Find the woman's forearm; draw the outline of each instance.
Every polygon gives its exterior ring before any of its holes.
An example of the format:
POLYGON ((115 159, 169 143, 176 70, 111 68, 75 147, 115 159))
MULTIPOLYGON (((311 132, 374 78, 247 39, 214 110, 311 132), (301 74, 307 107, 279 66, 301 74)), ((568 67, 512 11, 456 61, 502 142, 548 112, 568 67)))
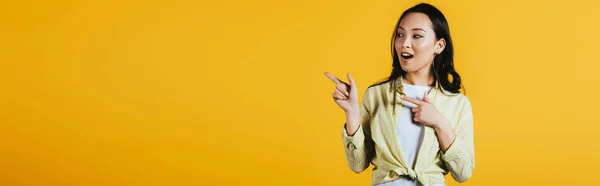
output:
POLYGON ((360 125, 360 116, 358 108, 344 113, 346 114, 346 129, 348 136, 353 136, 356 132, 358 129, 360 125))
POLYGON ((440 123, 434 126, 442 152, 446 152, 448 149, 452 144, 453 143, 456 136, 453 131, 452 127, 448 120, 444 118, 440 123))

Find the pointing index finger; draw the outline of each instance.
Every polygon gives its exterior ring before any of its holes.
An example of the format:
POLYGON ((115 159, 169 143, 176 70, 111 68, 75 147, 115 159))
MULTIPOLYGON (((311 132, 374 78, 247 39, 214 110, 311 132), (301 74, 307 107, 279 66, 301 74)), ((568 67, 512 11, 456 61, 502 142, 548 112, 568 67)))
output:
POLYGON ((414 104, 416 105, 420 105, 424 103, 426 103, 420 100, 418 100, 414 98, 406 96, 401 96, 401 100, 402 99, 409 102, 414 104))
POLYGON ((327 72, 325 72, 325 75, 335 83, 338 84, 343 82, 340 82, 340 80, 331 74, 327 72))

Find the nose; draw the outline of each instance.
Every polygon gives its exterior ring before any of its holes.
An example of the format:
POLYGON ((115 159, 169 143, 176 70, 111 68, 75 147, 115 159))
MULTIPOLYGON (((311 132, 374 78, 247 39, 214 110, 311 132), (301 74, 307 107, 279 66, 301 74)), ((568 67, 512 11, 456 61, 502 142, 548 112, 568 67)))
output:
POLYGON ((402 43, 402 47, 405 48, 410 48, 411 46, 410 39, 409 38, 405 38, 402 43))

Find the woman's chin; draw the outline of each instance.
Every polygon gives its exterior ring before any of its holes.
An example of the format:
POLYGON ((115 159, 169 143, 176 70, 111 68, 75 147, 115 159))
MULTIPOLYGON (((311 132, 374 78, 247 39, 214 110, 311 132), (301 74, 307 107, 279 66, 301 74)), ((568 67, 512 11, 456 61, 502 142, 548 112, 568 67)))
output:
POLYGON ((416 68, 413 68, 412 65, 406 64, 401 62, 401 66, 402 70, 408 73, 411 72, 413 72, 419 69, 416 68))
POLYGON ((414 61, 411 63, 406 63, 401 61, 400 64, 402 70, 408 73, 416 72, 421 70, 427 67, 427 64, 417 63, 414 62, 414 61))

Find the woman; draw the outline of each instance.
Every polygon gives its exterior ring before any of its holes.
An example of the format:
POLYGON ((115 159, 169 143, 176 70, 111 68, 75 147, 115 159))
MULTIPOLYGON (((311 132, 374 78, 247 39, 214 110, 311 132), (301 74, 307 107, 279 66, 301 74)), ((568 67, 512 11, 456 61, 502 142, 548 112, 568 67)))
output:
POLYGON ((446 185, 444 176, 449 172, 456 181, 463 182, 470 178, 475 167, 473 133, 473 119, 470 100, 460 92, 462 80, 453 67, 453 48, 447 21, 442 13, 432 5, 421 3, 405 11, 398 21, 392 41, 393 69, 391 75, 384 81, 368 87, 359 106, 356 83, 348 72, 349 85, 327 72, 324 74, 336 83, 336 89, 333 95, 335 102, 345 111, 346 123, 343 130, 343 137, 347 161, 352 171, 359 173, 368 168, 369 164, 374 164, 372 180, 373 185, 383 186, 446 185))

